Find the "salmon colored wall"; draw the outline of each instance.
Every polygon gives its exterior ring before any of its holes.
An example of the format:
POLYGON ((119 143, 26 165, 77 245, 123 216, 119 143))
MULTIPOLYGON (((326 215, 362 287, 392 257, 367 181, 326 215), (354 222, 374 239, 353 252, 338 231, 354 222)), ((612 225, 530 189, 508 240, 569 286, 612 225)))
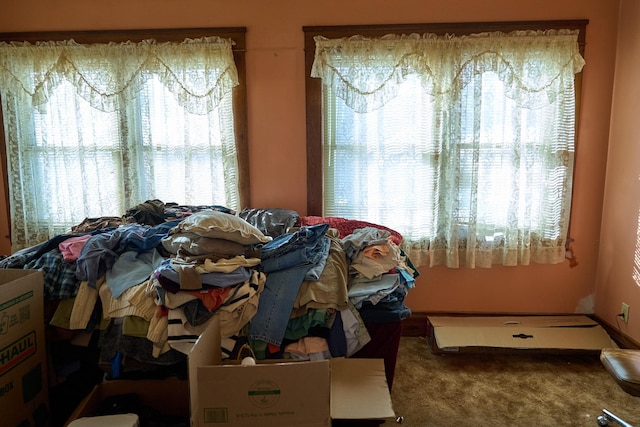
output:
POLYGON ((596 311, 611 324, 616 325, 616 314, 620 313, 622 301, 630 305, 628 325, 618 321, 622 332, 640 343, 640 282, 633 279, 634 269, 640 270, 640 241, 638 232, 640 216, 640 107, 640 29, 640 2, 629 0, 621 1, 615 81, 612 106, 611 127, 600 245, 600 250, 597 275, 597 290, 596 311))
POLYGON ((22 0, 4 3, 0 8, 0 32, 28 31, 241 26, 247 27, 247 81, 252 207, 285 207, 306 214, 306 183, 303 26, 396 23, 499 21, 510 20, 589 19, 579 133, 572 226, 573 245, 579 264, 573 269, 566 263, 558 265, 481 269, 422 268, 416 287, 409 294, 407 303, 414 311, 540 313, 592 313, 600 229, 613 79, 619 2, 615 0, 542 0, 523 2, 508 0, 349 0, 326 0, 319 2, 287 0, 22 0))

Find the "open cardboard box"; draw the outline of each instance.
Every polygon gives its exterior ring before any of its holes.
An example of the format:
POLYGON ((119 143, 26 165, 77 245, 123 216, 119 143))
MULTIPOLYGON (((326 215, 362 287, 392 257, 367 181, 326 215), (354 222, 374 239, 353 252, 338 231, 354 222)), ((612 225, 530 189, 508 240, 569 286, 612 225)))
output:
POLYGON ((488 316, 484 317, 450 316, 428 316, 432 352, 457 352, 493 349, 559 351, 599 351, 606 347, 618 347, 601 326, 595 321, 584 315, 561 315, 557 316, 488 316))
POLYGON ((251 366, 232 364, 222 364, 220 349, 220 330, 217 321, 213 323, 200 337, 189 354, 189 379, 191 402, 191 425, 195 427, 224 425, 233 426, 330 426, 333 420, 391 419, 395 417, 385 374, 383 359, 359 359, 339 358, 310 362, 293 362, 261 363, 251 366))
POLYGON ((220 328, 216 318, 201 335, 188 356, 189 382, 172 378, 164 380, 122 380, 106 381, 96 386, 69 418, 66 425, 81 417, 93 416, 102 401, 117 394, 134 393, 138 394, 142 403, 153 407, 157 411, 190 417, 192 427, 245 426, 277 427, 286 426, 331 426, 334 420, 370 420, 395 418, 382 359, 361 359, 339 358, 312 362, 260 361, 255 365, 247 366, 222 360, 220 328))

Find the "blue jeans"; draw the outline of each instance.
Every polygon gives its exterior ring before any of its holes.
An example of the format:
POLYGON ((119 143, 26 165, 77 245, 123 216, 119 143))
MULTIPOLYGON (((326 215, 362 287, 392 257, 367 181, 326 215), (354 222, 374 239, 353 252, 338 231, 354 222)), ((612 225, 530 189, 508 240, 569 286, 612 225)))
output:
POLYGON ((329 228, 329 224, 319 224, 311 226, 303 226, 298 231, 281 235, 276 237, 271 241, 264 244, 261 249, 261 258, 263 262, 268 259, 277 257, 289 251, 298 249, 305 246, 311 245, 324 236, 329 228))
POLYGON ((323 254, 323 243, 322 239, 329 228, 328 224, 320 224, 315 226, 303 227, 297 232, 279 236, 264 245, 262 249, 262 267, 267 276, 264 288, 260 295, 258 309, 251 321, 249 338, 280 346, 282 342, 296 297, 306 274, 321 258, 323 254))

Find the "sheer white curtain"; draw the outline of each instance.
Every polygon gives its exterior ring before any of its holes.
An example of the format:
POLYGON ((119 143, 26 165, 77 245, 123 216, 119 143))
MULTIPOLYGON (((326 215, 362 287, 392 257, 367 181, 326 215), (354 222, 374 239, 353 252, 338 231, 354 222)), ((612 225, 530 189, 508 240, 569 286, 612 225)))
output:
POLYGON ((311 76, 323 79, 323 167, 324 215, 349 217, 384 224, 404 234, 403 248, 416 265, 486 267, 496 264, 511 265, 538 263, 556 263, 564 261, 570 213, 574 155, 575 101, 574 76, 585 65, 577 44, 577 30, 552 30, 481 33, 467 36, 438 36, 434 34, 389 35, 379 38, 354 37, 337 39, 316 38, 316 53, 311 76))
POLYGON ((33 245, 68 230, 86 218, 123 215, 128 208, 149 199, 186 204, 219 204, 235 209, 239 208, 236 144, 232 106, 232 88, 238 84, 237 71, 233 60, 231 40, 214 37, 185 40, 179 43, 152 41, 82 45, 73 41, 30 43, 0 43, 0 87, 7 149, 11 218, 12 251, 33 245))

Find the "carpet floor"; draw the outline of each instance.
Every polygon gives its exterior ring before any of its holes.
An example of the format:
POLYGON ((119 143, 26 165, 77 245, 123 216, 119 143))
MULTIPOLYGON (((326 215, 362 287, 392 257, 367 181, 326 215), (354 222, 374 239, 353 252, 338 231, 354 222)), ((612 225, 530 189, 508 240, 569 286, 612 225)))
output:
POLYGON ((620 388, 602 366, 597 352, 574 354, 543 354, 526 350, 505 352, 497 350, 480 353, 457 353, 433 354, 424 337, 401 337, 392 394, 392 401, 395 413, 404 419, 401 424, 388 419, 383 426, 398 425, 409 427, 490 426, 494 427, 565 426, 569 427, 598 426, 597 419, 604 407, 629 422, 640 425, 640 398, 629 395, 620 388))

